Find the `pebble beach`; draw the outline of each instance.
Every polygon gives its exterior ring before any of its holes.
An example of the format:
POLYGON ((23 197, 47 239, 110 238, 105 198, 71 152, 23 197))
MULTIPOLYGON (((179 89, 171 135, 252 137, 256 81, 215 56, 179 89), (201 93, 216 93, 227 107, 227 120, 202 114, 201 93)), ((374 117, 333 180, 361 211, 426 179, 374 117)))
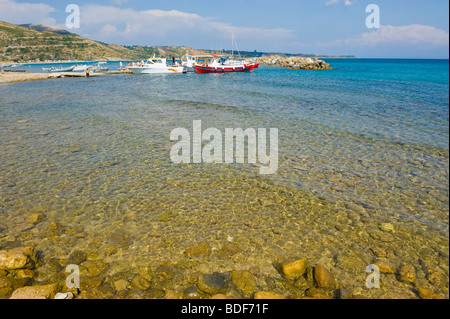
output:
POLYGON ((294 60, 288 62, 292 67, 280 67, 278 60, 269 61, 253 73, 227 75, 133 76, 122 74, 91 79, 78 78, 49 81, 30 81, 48 78, 50 74, 0 73, 0 82, 25 81, 0 87, 0 150, 2 154, 0 184, 0 298, 23 299, 395 299, 440 299, 449 297, 448 208, 448 61, 385 61, 355 60, 326 61, 333 68, 321 71, 299 69, 294 60), (280 132, 279 170, 274 176, 261 176, 257 166, 231 164, 175 165, 169 161, 171 129, 179 127, 191 129, 193 120, 201 120, 205 128, 248 127, 277 127, 280 132), (380 271, 380 287, 368 288, 366 267, 375 265, 380 271), (67 286, 67 266, 80 267, 80 288, 67 286))

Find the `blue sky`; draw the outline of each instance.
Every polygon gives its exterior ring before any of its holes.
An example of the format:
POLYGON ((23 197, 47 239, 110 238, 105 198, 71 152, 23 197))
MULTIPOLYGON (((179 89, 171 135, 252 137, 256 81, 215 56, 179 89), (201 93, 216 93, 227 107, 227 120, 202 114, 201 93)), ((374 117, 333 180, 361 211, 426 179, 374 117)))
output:
POLYGON ((160 1, 126 0, 73 0, 69 1, 15 0, 0 0, 0 20, 12 23, 41 23, 65 28, 66 13, 65 8, 69 3, 77 4, 81 8, 80 29, 68 29, 73 32, 92 39, 110 43, 130 45, 184 45, 200 49, 231 49, 231 33, 235 35, 239 49, 248 50, 346 55, 354 55, 365 58, 449 58, 449 2, 445 0, 312 0, 239 0, 218 1, 182 0, 160 1), (377 29, 368 29, 365 22, 368 15, 365 8, 372 2, 380 7, 381 28, 377 29))

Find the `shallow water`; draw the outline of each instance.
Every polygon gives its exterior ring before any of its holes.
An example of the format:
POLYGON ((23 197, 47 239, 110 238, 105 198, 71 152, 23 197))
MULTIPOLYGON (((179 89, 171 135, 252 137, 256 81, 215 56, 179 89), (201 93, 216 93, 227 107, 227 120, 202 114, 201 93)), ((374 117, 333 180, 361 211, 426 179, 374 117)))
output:
POLYGON ((330 268, 341 286, 348 288, 361 297, 386 298, 415 298, 413 288, 426 287, 448 297, 448 174, 449 106, 448 61, 358 60, 331 60, 333 71, 313 72, 263 67, 249 74, 132 76, 122 75, 89 79, 65 79, 0 85, 0 215, 0 249, 33 244, 41 253, 41 263, 36 272, 35 283, 52 282, 60 273, 46 266, 54 258, 63 264, 72 251, 82 250, 88 252, 88 258, 109 264, 101 280, 153 271, 162 264, 175 265, 186 277, 174 279, 161 289, 181 291, 190 286, 189 277, 196 273, 226 272, 236 269, 250 269, 261 278, 259 287, 287 294, 285 287, 269 278, 282 279, 273 264, 293 258, 307 257, 330 268), (191 131, 193 120, 202 120, 202 128, 279 128, 279 168, 276 175, 261 176, 256 164, 175 164, 170 162, 170 133, 174 128, 183 127, 191 131), (386 259, 397 267, 406 263, 416 268, 417 280, 413 287, 386 275, 381 289, 369 290, 365 287, 366 267, 375 260, 374 247, 386 251, 386 259), (213 250, 207 256, 191 258, 183 254, 187 248, 205 240, 213 250), (236 251, 224 257, 223 248, 230 240, 237 246, 236 251), (28 218, 38 213, 45 216, 43 222, 32 224, 28 218), (439 284, 430 279, 430 273, 438 273, 444 280, 439 284))

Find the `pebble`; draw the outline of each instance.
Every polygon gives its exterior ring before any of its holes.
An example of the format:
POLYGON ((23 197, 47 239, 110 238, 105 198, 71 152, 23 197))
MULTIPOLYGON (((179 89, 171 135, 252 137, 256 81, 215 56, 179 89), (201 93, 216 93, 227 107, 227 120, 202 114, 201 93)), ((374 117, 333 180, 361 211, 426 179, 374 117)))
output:
POLYGON ((427 277, 427 278, 432 285, 436 287, 443 287, 447 285, 448 283, 448 282, 445 277, 441 272, 435 271, 430 271, 430 273, 427 277))
POLYGON ((239 246, 233 243, 225 243, 217 253, 218 256, 222 258, 226 258, 236 254, 240 252, 241 250, 239 246))
POLYGON ((57 292, 58 284, 49 284, 51 285, 37 286, 30 286, 19 288, 14 291, 10 299, 53 299, 57 292))
POLYGON ((393 224, 389 223, 384 223, 379 226, 380 229, 386 232, 394 232, 394 228, 393 224))
POLYGON ((81 264, 82 268, 83 266, 88 272, 90 277, 96 277, 105 270, 106 270, 107 266, 105 263, 101 262, 86 261, 81 264))
POLYGON ((198 290, 198 287, 196 286, 192 286, 186 289, 185 290, 183 296, 184 294, 185 299, 199 299, 203 296, 202 295, 198 290))
POLYGON ((415 268, 409 265, 408 265, 405 264, 400 267, 398 275, 400 281, 407 283, 414 283, 416 279, 415 270, 415 268))
POLYGON ((294 287, 295 287, 301 290, 306 290, 312 287, 313 286, 313 282, 311 281, 309 281, 305 278, 302 277, 300 278, 294 282, 294 287))
POLYGON ((206 242, 202 242, 189 247, 185 250, 185 254, 188 256, 194 256, 205 255, 209 255, 211 252, 210 246, 206 242))
POLYGON ((37 224, 43 221, 45 217, 43 214, 38 213, 36 214, 35 214, 29 217, 27 221, 30 223, 35 224, 37 224))
POLYGON ((21 248, 17 248, 9 250, 4 250, 0 251, 0 269, 6 270, 29 269, 33 269, 37 261, 37 253, 35 249, 31 247, 23 247, 21 248))
POLYGON ((282 295, 277 293, 266 291, 262 291, 255 293, 254 298, 255 299, 284 299, 286 298, 282 295))
POLYGON ((371 250, 375 256, 379 258, 383 258, 387 257, 387 253, 383 248, 379 247, 375 247, 371 248, 371 250))
POLYGON ((313 287, 309 289, 308 289, 306 293, 307 296, 316 299, 332 299, 331 291, 330 290, 326 291, 322 289, 318 289, 318 288, 313 287))
POLYGON ((419 288, 418 291, 419 296, 423 299, 444 299, 443 297, 439 295, 428 289, 423 288, 419 288))
POLYGON ((376 261, 374 264, 378 266, 380 271, 380 273, 394 274, 395 272, 395 266, 388 262, 384 261, 376 261))
POLYGON ((97 287, 95 287, 91 289, 86 292, 86 295, 88 299, 109 299, 114 296, 114 292, 111 286, 106 284, 104 284, 97 287))
POLYGON ((319 264, 315 267, 314 272, 314 278, 318 286, 322 288, 333 289, 337 288, 336 287, 336 283, 335 279, 331 273, 324 267, 320 264, 319 264))
POLYGON ((30 279, 34 277, 34 271, 27 269, 22 269, 17 271, 16 276, 18 278, 30 278, 30 279))
POLYGON ((228 287, 227 286, 225 282, 225 279, 223 275, 218 273, 215 273, 211 274, 205 274, 198 277, 198 281, 197 283, 198 289, 204 292, 212 295, 222 293, 226 291, 228 287))
POLYGON ((115 290, 118 291, 126 290, 129 285, 129 282, 127 280, 123 279, 116 280, 113 284, 115 290))
POLYGON ((67 265, 72 264, 79 265, 86 261, 87 257, 87 253, 83 251, 77 250, 71 253, 67 259, 66 262, 67 265))
POLYGON ((255 292, 256 288, 256 282, 252 274, 247 270, 242 271, 234 270, 236 271, 232 271, 231 276, 232 281, 237 288, 239 292, 246 296, 250 296, 255 292))
POLYGON ((353 295, 352 291, 348 289, 342 288, 340 288, 337 293, 339 299, 352 299, 353 295))
POLYGON ((290 279, 295 279, 300 277, 304 274, 306 270, 309 265, 308 260, 307 258, 304 258, 291 262, 286 263, 282 265, 281 264, 281 269, 284 276, 290 279))
POLYGON ((150 284, 146 279, 141 276, 137 276, 133 278, 131 282, 131 287, 132 287, 139 290, 147 290, 150 288, 150 284))

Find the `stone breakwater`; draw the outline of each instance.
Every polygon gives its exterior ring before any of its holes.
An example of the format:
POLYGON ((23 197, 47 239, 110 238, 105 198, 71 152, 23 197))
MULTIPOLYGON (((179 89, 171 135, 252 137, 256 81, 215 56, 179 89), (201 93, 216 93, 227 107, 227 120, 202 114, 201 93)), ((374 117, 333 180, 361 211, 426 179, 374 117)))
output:
MULTIPOLYGON (((65 258, 54 259, 44 264, 38 257, 46 252, 39 253, 32 247, 23 247, 0 251, 0 299, 8 298, 13 299, 111 299, 115 298, 124 299, 134 298, 157 299, 238 299, 246 298, 261 299, 345 299, 361 298, 358 291, 353 291, 339 282, 339 278, 336 278, 332 267, 304 258, 295 258, 274 264, 274 272, 272 276, 263 275, 256 269, 245 269, 208 273, 199 272, 189 273, 188 268, 195 258, 211 254, 211 248, 207 242, 201 242, 185 249, 187 260, 177 264, 163 263, 154 268, 133 269, 129 272, 113 274, 109 273, 110 265, 103 261, 91 257, 83 251, 74 251, 65 258), (79 265, 81 288, 67 288, 65 283, 67 274, 65 268, 69 264, 79 265), (43 271, 49 271, 53 273, 49 281, 37 281, 35 276, 43 271)), ((416 284, 416 272, 414 267, 407 265, 397 267, 386 260, 379 259, 376 263, 385 276, 393 276, 398 281, 408 285, 417 298, 428 299, 442 299, 445 297, 416 284)), ((229 242, 221 251, 226 254, 239 249, 229 242)))
POLYGON ((329 64, 322 60, 315 58, 291 57, 271 56, 269 57, 253 58, 249 59, 249 62, 259 63, 263 65, 283 67, 299 70, 329 70, 333 68, 329 64))

